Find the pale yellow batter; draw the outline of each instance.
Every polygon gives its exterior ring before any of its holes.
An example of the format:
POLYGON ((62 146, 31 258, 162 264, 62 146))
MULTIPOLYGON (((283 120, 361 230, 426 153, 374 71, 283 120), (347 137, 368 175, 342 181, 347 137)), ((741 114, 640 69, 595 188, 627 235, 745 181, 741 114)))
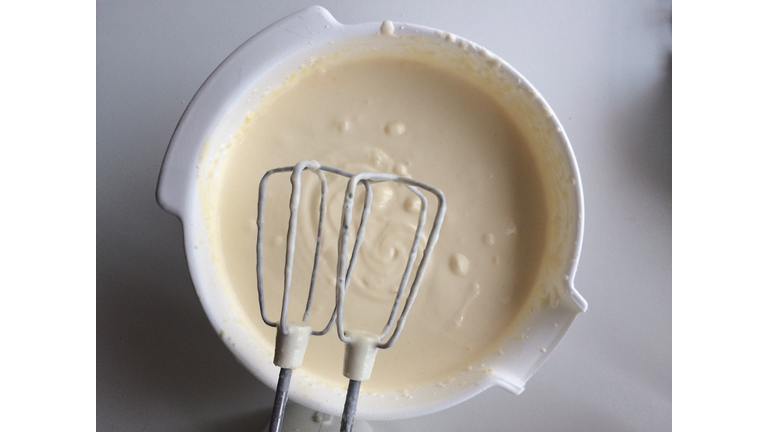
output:
MULTIPOLYGON (((268 169, 310 159, 353 172, 381 171, 407 175, 443 190, 449 208, 426 276, 403 333, 391 349, 380 350, 366 391, 401 390, 440 380, 463 369, 493 348, 521 312, 539 272, 547 234, 547 213, 541 180, 528 145, 495 97, 483 87, 414 53, 372 53, 321 60, 288 82, 246 119, 241 140, 234 142, 220 158, 212 203, 214 223, 209 233, 222 278, 267 344, 274 344, 275 330, 261 322, 256 287, 256 206, 259 180, 268 169)), ((345 327, 379 332, 385 323, 403 270, 418 216, 419 203, 408 190, 392 183, 374 186, 374 204, 360 258, 347 295, 345 327)), ((290 182, 286 173, 271 178, 265 223, 264 268, 268 316, 277 321, 282 293, 290 182)), ((337 236, 345 179, 328 174, 331 198, 325 226, 322 265, 310 322, 317 328, 324 326, 333 308, 337 236)), ((301 319, 311 268, 319 193, 313 174, 304 172, 302 208, 293 277, 290 318, 301 319)), ((328 335, 312 338, 301 371, 340 388, 347 386, 342 371, 344 349, 333 328, 328 335)), ((430 229, 436 201, 430 196, 430 217, 424 233, 430 229)))

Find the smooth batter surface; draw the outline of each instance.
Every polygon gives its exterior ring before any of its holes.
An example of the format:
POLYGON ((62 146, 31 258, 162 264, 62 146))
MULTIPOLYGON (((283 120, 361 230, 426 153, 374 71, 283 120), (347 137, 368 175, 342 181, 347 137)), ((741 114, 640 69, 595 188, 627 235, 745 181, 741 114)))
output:
MULTIPOLYGON (((381 171, 407 175, 443 190, 449 207, 430 266, 404 330, 392 348, 379 351, 371 380, 363 385, 365 391, 402 390, 442 380, 484 356, 517 318, 538 276, 546 235, 546 211, 540 178, 526 142, 493 96, 469 80, 411 54, 375 54, 320 61, 288 83, 244 122, 242 140, 229 146, 219 165, 213 202, 214 226, 210 233, 211 244, 221 265, 222 279, 230 281, 231 291, 267 344, 274 344, 275 329, 264 325, 258 311, 255 250, 258 183, 266 170, 308 159, 354 172, 381 171)), ((374 199, 365 239, 347 296, 344 327, 380 332, 389 313, 403 271, 417 221, 419 204, 411 192, 393 183, 374 186, 374 199)), ((279 320, 290 191, 289 174, 277 174, 270 180, 265 223, 264 272, 268 316, 279 320)), ((325 325, 333 309, 336 252, 342 197, 346 179, 328 175, 330 198, 324 232, 323 258, 310 320, 316 329, 325 325)), ((312 173, 306 172, 303 177, 302 206, 292 284, 290 318, 298 321, 303 313, 314 248, 319 189, 312 173)), ((328 335, 311 339, 301 372, 341 387, 347 386, 342 371, 344 347, 333 329, 328 335)), ((430 229, 436 201, 430 196, 430 211, 425 233, 430 229)))

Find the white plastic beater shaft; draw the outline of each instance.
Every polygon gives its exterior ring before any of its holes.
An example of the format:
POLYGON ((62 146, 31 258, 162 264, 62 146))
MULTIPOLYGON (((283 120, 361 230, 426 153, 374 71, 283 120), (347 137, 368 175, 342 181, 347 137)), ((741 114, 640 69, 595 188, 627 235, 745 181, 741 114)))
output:
POLYGON ((379 335, 371 332, 359 330, 350 330, 347 333, 351 341, 345 345, 345 353, 343 375, 351 380, 360 381, 366 381, 370 379, 380 340, 379 335))
POLYGON ((274 364, 282 368, 289 369, 296 369, 301 367, 312 331, 311 326, 306 323, 289 321, 286 322, 287 332, 285 335, 278 327, 277 332, 275 351, 274 364))

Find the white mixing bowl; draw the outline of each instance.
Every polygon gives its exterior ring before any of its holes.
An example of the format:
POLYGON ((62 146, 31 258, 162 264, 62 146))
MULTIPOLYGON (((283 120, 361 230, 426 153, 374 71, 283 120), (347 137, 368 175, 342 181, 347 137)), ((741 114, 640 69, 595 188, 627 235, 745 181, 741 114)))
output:
MULTIPOLYGON (((334 52, 362 47, 381 49, 401 49, 408 44, 421 44, 421 48, 470 61, 495 82, 503 101, 511 107, 518 127, 532 144, 534 156, 543 173, 552 234, 546 247, 543 270, 533 291, 530 312, 493 353, 478 361, 477 365, 459 373, 448 383, 421 386, 404 393, 360 394, 358 417, 371 420, 399 419, 427 414, 453 406, 492 386, 499 386, 517 394, 523 391, 526 381, 537 371, 565 334, 578 313, 586 310, 587 304, 572 286, 581 245, 583 218, 582 189, 577 167, 570 145, 557 118, 535 89, 509 65, 486 50, 462 38, 427 27, 403 23, 341 25, 322 7, 311 7, 280 20, 251 38, 230 55, 209 77, 192 100, 177 126, 164 159, 156 197, 162 208, 182 219, 186 256, 197 293, 214 328, 241 363, 263 382, 275 388, 279 369, 271 363, 273 354, 251 332, 229 296, 220 287, 209 249, 199 190, 199 174, 240 126, 246 113, 257 106, 264 91, 278 85, 312 59, 334 52), (380 31, 392 30, 400 37, 381 37, 380 31)), ((290 398, 304 405, 330 414, 339 415, 344 404, 344 391, 323 385, 298 373, 293 375, 290 398)))

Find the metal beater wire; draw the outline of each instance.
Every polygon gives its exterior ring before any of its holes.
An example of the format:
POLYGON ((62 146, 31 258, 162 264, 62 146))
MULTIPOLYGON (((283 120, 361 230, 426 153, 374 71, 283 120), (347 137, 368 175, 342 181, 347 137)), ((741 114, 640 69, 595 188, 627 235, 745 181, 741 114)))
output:
MULTIPOLYGON (((359 182, 367 181, 371 182, 390 181, 406 185, 419 196, 422 201, 420 219, 410 257, 399 288, 390 317, 380 337, 383 338, 388 333, 404 290, 403 281, 407 282, 410 277, 411 270, 427 211, 426 197, 414 188, 426 190, 434 194, 438 200, 438 207, 433 225, 413 281, 411 285, 405 305, 399 316, 394 332, 386 342, 381 342, 376 346, 381 349, 386 349, 392 346, 399 336, 406 321, 408 313, 417 294, 433 249, 438 238, 445 212, 445 197, 442 191, 429 185, 412 179, 391 174, 366 172, 354 175, 348 182, 340 230, 339 243, 339 252, 337 264, 337 280, 336 291, 337 301, 336 322, 338 337, 345 343, 352 342, 344 330, 343 317, 343 311, 345 295, 349 285, 350 270, 344 271, 347 255, 347 248, 349 233, 349 222, 352 218, 352 211, 354 200, 354 190, 359 182)), ((354 250, 351 264, 356 256, 354 250)), ((357 241, 362 241, 358 232, 357 241)))
MULTIPOLYGON (((261 318, 266 324, 277 328, 277 322, 271 320, 267 317, 263 285, 263 243, 264 209, 267 192, 268 179, 275 173, 295 172, 291 177, 293 182, 294 176, 298 178, 298 184, 300 187, 300 173, 307 169, 312 170, 321 181, 321 200, 317 239, 312 273, 307 301, 303 318, 304 323, 308 320, 313 297, 322 239, 322 230, 325 214, 325 198, 327 191, 327 183, 318 173, 323 171, 349 178, 353 177, 352 173, 344 170, 319 164, 313 166, 309 160, 296 165, 277 168, 267 171, 260 181, 258 203, 257 230, 257 288, 261 318)), ((366 180, 362 182, 365 188, 365 201, 360 225, 350 261, 351 267, 347 270, 350 275, 356 261, 359 249, 362 243, 361 233, 364 233, 366 220, 369 213, 372 196, 371 183, 366 180)), ((284 334, 288 334, 285 325, 288 297, 290 289, 290 275, 284 283, 283 299, 280 322, 280 331, 284 334)), ((321 330, 313 330, 312 335, 323 335, 329 332, 333 325, 337 314, 337 309, 335 308, 326 326, 321 330)), ((295 247, 294 242, 288 241, 286 248, 286 264, 290 255, 291 263, 295 247)), ((288 238, 295 237, 295 224, 289 223, 288 238)), ((293 207, 290 213, 294 214, 293 207)))

